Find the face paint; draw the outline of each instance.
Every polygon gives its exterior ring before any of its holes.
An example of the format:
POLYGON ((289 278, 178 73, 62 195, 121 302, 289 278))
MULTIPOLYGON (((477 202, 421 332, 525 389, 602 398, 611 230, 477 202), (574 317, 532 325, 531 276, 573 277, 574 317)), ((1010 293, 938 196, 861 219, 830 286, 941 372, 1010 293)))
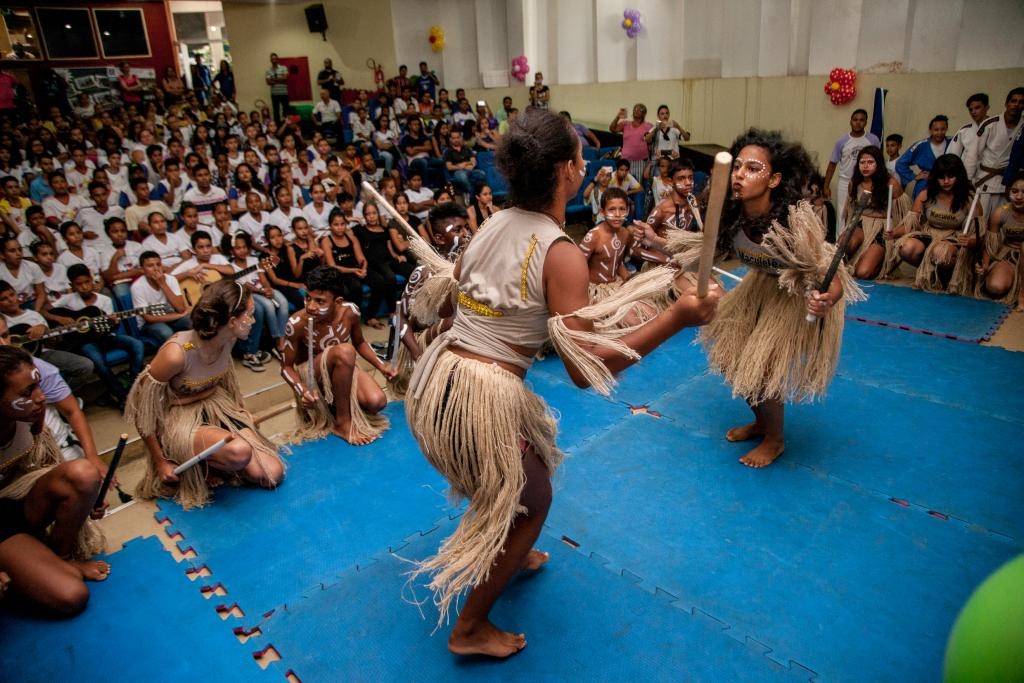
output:
POLYGON ((12 400, 10 403, 12 409, 16 412, 33 412, 35 409, 34 401, 29 398, 20 397, 12 400))
POLYGON ((756 178, 761 176, 767 174, 768 170, 766 165, 762 161, 751 159, 745 159, 738 157, 734 160, 733 169, 734 173, 742 169, 748 176, 756 178))

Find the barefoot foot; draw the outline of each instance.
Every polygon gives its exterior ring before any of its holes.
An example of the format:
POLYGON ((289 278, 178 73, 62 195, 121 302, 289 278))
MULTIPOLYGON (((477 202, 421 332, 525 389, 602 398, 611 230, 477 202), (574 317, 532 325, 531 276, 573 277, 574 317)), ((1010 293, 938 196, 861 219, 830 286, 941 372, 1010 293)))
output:
POLYGON ((526 645, 525 635, 506 632, 499 629, 486 620, 482 625, 471 630, 464 630, 457 624, 449 639, 448 647, 451 652, 458 655, 483 655, 500 658, 508 657, 522 650, 526 645))
POLYGON ((535 571, 548 562, 550 558, 550 554, 546 552, 535 549, 531 549, 519 568, 524 571, 535 571))
POLYGON ((349 443, 356 446, 366 445, 376 440, 376 436, 359 432, 353 429, 350 423, 342 423, 336 422, 333 431, 335 435, 349 443))
POLYGON ((727 431, 725 438, 731 442, 739 442, 751 440, 764 435, 764 428, 760 426, 756 421, 742 426, 733 428, 727 431))
POLYGON ((93 581, 103 581, 107 579, 110 573, 110 564, 104 561, 94 561, 68 560, 69 564, 81 573, 82 577, 86 580, 93 581))
POLYGON ((740 459, 740 462, 749 467, 756 468, 763 468, 773 463, 784 451, 784 442, 779 439, 773 439, 765 438, 763 442, 740 459))

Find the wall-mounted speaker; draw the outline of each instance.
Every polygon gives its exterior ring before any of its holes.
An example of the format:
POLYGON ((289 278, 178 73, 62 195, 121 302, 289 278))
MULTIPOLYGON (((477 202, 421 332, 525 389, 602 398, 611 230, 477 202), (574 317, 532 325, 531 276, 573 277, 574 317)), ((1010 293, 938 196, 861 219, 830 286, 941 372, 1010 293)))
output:
POLYGON ((323 4, 317 4, 305 7, 305 14, 309 31, 315 33, 322 33, 326 31, 327 27, 326 17, 323 4))

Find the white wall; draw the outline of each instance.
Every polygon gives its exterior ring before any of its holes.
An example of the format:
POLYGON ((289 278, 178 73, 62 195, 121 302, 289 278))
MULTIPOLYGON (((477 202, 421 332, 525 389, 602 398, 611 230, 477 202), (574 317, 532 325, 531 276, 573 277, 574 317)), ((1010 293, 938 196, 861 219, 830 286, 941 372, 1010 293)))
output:
POLYGON ((548 84, 608 83, 686 78, 719 78, 824 75, 837 66, 875 73, 949 72, 1013 68, 1024 64, 1024 1, 1016 0, 675 0, 557 0, 391 0, 397 62, 413 65, 430 52, 426 47, 427 30, 436 23, 446 31, 445 78, 470 88, 481 86, 480 71, 508 69, 512 58, 525 53, 532 70, 542 70, 548 84), (645 30, 637 40, 629 40, 620 25, 625 6, 639 8, 645 30))

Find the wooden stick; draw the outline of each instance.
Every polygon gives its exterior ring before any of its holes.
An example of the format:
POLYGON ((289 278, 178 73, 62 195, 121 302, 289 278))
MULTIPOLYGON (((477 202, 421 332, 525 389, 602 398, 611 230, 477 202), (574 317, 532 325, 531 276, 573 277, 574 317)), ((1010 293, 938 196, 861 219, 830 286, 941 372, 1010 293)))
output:
MULTIPOLYGON (((833 257, 820 286, 815 290, 821 293, 826 293, 829 289, 834 278, 845 257, 848 244, 854 230, 860 226, 863 212, 869 207, 871 192, 864 192, 856 205, 850 220, 839 237, 833 257)), ((805 318, 808 323, 812 323, 819 319, 808 311, 805 318)))
POLYGON ((708 293, 710 278, 715 256, 720 221, 731 175, 733 157, 727 152, 720 152, 716 155, 712 173, 711 188, 703 232, 703 245, 697 275, 697 296, 703 299, 708 293))
POLYGON ((307 387, 310 392, 315 394, 317 387, 314 372, 314 322, 311 316, 307 322, 307 351, 308 355, 307 374, 307 387))
POLYGON ((891 183, 888 187, 887 211, 886 215, 885 234, 889 236, 892 232, 891 217, 892 219, 892 201, 893 191, 891 183))
POLYGON ((967 235, 969 231, 977 204, 981 193, 980 191, 976 191, 973 198, 963 229, 963 235, 967 235))
POLYGON ((98 508, 102 506, 104 502, 120 460, 128 440, 128 434, 122 433, 117 444, 109 466, 98 494, 94 508, 98 508))
POLYGON ((712 268, 713 272, 728 278, 734 281, 738 282, 742 281, 742 277, 735 275, 735 274, 725 270, 718 267, 713 266, 712 268))
POLYGON ((178 466, 174 470, 174 474, 179 475, 185 471, 209 458, 235 438, 235 434, 229 434, 209 447, 194 456, 178 466))

